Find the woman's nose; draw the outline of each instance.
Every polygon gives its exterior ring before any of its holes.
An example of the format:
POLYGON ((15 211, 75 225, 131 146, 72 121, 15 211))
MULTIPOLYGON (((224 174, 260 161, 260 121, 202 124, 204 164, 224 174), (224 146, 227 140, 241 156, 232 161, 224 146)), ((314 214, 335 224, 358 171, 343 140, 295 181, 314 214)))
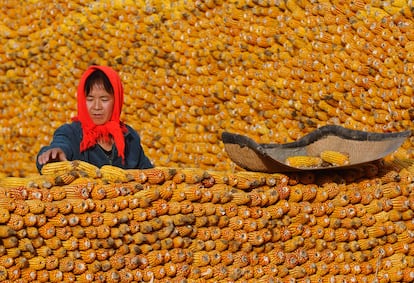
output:
POLYGON ((94 103, 94 109, 100 109, 102 105, 100 101, 99 100, 95 100, 94 103))

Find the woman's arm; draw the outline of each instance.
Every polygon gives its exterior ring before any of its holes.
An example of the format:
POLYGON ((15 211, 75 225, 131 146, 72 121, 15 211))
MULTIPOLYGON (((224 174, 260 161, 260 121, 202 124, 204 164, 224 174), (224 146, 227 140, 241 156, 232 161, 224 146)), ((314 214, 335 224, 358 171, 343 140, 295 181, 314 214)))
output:
POLYGON ((56 130, 53 136, 52 142, 47 146, 42 147, 39 152, 36 159, 36 165, 39 172, 40 172, 43 165, 49 162, 68 160, 72 160, 74 156, 76 151, 79 151, 80 136, 71 124, 64 124, 56 130))

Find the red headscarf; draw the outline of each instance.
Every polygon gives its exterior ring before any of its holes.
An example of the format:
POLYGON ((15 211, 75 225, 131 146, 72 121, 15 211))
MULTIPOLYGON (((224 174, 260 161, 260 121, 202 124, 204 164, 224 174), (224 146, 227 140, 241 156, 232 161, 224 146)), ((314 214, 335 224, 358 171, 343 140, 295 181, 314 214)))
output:
POLYGON ((120 122, 120 118, 123 102, 123 87, 119 76, 112 68, 105 66, 94 66, 89 67, 83 74, 78 85, 77 96, 78 115, 72 119, 75 121, 79 121, 82 126, 83 138, 80 145, 80 150, 81 152, 95 145, 100 137, 108 141, 112 136, 119 155, 124 160, 124 154, 125 144, 123 135, 127 130, 124 124, 120 122), (98 69, 104 72, 109 79, 114 91, 114 106, 112 115, 109 121, 102 125, 98 125, 94 124, 88 113, 86 102, 85 84, 86 80, 92 73, 98 69))

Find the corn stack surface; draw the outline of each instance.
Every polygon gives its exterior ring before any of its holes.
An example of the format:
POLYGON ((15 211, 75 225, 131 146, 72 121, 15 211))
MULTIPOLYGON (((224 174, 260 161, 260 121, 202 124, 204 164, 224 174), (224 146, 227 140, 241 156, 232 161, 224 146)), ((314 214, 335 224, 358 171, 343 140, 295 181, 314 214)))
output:
POLYGON ((370 164, 353 170, 319 173, 289 174, 268 174, 247 172, 227 173, 191 168, 156 167, 152 169, 114 171, 112 177, 98 174, 91 177, 83 171, 84 166, 78 166, 67 172, 22 178, 8 177, 0 179, 0 282, 412 282, 414 278, 414 229, 413 212, 414 206, 413 189, 414 165, 402 162, 370 164), (73 179, 62 178, 65 173, 73 175, 73 179))
MULTIPOLYGON (((223 0, 137 1, 4 1, 0 6, 0 143, 1 147, 0 164, 5 174, 13 176, 25 176, 35 172, 34 159, 40 147, 49 143, 53 131, 76 114, 76 89, 81 73, 91 64, 109 65, 119 72, 124 83, 126 95, 123 120, 138 130, 149 157, 159 166, 182 167, 187 166, 218 170, 234 170, 223 149, 220 136, 224 130, 245 134, 260 142, 283 143, 293 141, 321 125, 338 124, 349 128, 379 132, 400 131, 412 128, 413 111, 414 25, 411 1, 279 1, 223 0)), ((411 158, 413 140, 409 139, 391 158, 411 158)))

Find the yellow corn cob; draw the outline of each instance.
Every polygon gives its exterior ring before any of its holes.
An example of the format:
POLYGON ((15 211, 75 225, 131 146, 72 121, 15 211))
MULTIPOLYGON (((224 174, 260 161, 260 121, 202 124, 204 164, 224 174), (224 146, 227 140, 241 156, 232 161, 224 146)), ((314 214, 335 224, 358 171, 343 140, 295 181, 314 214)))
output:
POLYGON ((28 227, 31 227, 36 225, 37 221, 37 216, 34 214, 30 212, 28 213, 27 214, 23 216, 24 225, 28 227))
POLYGON ((192 184, 197 183, 201 181, 209 176, 207 172, 205 170, 198 168, 193 168, 187 167, 189 168, 183 168, 179 170, 179 171, 185 175, 185 183, 192 184))
POLYGON ((54 176, 52 175, 40 175, 42 176, 33 177, 29 178, 28 182, 27 182, 26 186, 30 188, 43 188, 50 189, 54 184, 54 176))
POLYGON ((214 184, 227 184, 228 182, 228 177, 227 172, 217 171, 207 171, 208 175, 213 178, 214 182, 214 184))
POLYGON ((341 166, 349 164, 349 155, 345 153, 341 153, 341 152, 329 150, 325 150, 320 153, 320 156, 322 160, 330 164, 337 166, 341 166))
POLYGON ((8 274, 7 269, 5 266, 0 266, 0 281, 4 281, 8 278, 8 274))
POLYGON ((46 262, 45 258, 40 256, 38 256, 29 259, 29 263, 30 267, 34 269, 35 270, 40 270, 44 269, 46 262))
POLYGON ((1 207, 0 208, 0 224, 3 224, 8 222, 10 218, 10 213, 8 209, 1 207))
POLYGON ((67 185, 71 183, 78 177, 76 173, 73 171, 68 171, 61 174, 58 174, 55 178, 55 184, 58 185, 62 186, 63 185, 67 185))
POLYGON ((128 174, 132 176, 130 177, 134 179, 132 180, 141 184, 143 184, 147 181, 147 177, 143 169, 127 169, 128 174))
POLYGON ((66 198, 69 199, 75 198, 87 199, 90 195, 90 188, 87 186, 82 184, 80 185, 75 185, 71 184, 70 186, 64 186, 66 198))
POLYGON ((33 199, 29 200, 26 200, 26 202, 29 208, 29 211, 34 214, 39 214, 43 213, 45 207, 45 203, 41 200, 37 199, 33 199))
MULTIPOLYGON (((397 14, 401 11, 402 7, 401 3, 400 5, 399 3, 398 6, 387 4, 386 4, 382 7, 385 12, 386 12, 391 16, 397 14)), ((392 0, 391 2, 393 2, 392 0)))
POLYGON ((242 171, 234 175, 237 180, 237 182, 235 185, 236 188, 241 189, 249 189, 257 187, 264 184, 266 180, 262 174, 258 172, 242 171))
POLYGON ((100 172, 103 180, 112 183, 128 182, 133 180, 132 176, 126 172, 128 171, 125 169, 110 165, 105 165, 100 168, 100 172))
POLYGON ((162 167, 158 166, 159 167, 155 167, 158 169, 162 171, 163 171, 164 175, 165 181, 171 180, 177 173, 177 169, 175 168, 166 167, 162 167))
POLYGON ((71 171, 75 169, 73 164, 72 161, 60 161, 58 162, 53 162, 47 163, 43 166, 41 170, 41 174, 46 175, 58 175, 66 173, 71 171))
POLYGON ((210 259, 209 254, 205 251, 195 251, 193 255, 193 262, 195 266, 205 266, 209 264, 210 263, 210 259))
POLYGON ((237 204, 238 205, 242 205, 247 203, 250 202, 251 199, 248 193, 245 192, 240 190, 236 190, 232 192, 232 202, 237 204))
POLYGON ((151 184, 160 184, 164 182, 165 180, 165 175, 164 173, 165 171, 161 169, 154 167, 156 168, 143 169, 142 172, 146 175, 147 179, 147 182, 151 184))
POLYGON ((51 255, 52 251, 51 248, 45 245, 42 246, 36 249, 36 251, 37 255, 45 258, 51 255))
POLYGON ((53 186, 50 190, 51 195, 52 193, 53 199, 54 201, 58 201, 64 199, 66 197, 66 193, 64 188, 60 186, 53 186))
POLYGON ((286 175, 278 173, 273 173, 275 174, 270 174, 266 176, 266 184, 269 186, 282 186, 287 184, 289 179, 286 175))
POLYGON ((83 176, 93 178, 98 178, 102 176, 98 167, 90 163, 80 160, 76 160, 72 162, 74 167, 79 171, 81 176, 83 176))
POLYGON ((286 159, 285 163, 288 165, 292 167, 301 168, 307 168, 318 167, 322 165, 323 161, 320 157, 312 156, 291 156, 286 159))
POLYGON ((14 230, 6 225, 2 224, 1 226, 0 224, 0 238, 6 238, 16 234, 14 230))
POLYGON ((6 177, 2 179, 0 179, 0 187, 9 188, 25 187, 28 182, 28 180, 27 178, 17 177, 6 177))
POLYGON ((78 172, 79 177, 77 177, 72 183, 71 181, 71 185, 83 185, 86 187, 91 188, 97 184, 102 183, 101 181, 103 180, 99 179, 92 179, 91 177, 84 175, 85 176, 81 176, 84 174, 78 171, 73 173, 77 174, 78 172))
POLYGON ((16 258, 20 256, 21 254, 21 252, 19 248, 15 247, 11 247, 7 248, 7 255, 11 258, 16 258))

